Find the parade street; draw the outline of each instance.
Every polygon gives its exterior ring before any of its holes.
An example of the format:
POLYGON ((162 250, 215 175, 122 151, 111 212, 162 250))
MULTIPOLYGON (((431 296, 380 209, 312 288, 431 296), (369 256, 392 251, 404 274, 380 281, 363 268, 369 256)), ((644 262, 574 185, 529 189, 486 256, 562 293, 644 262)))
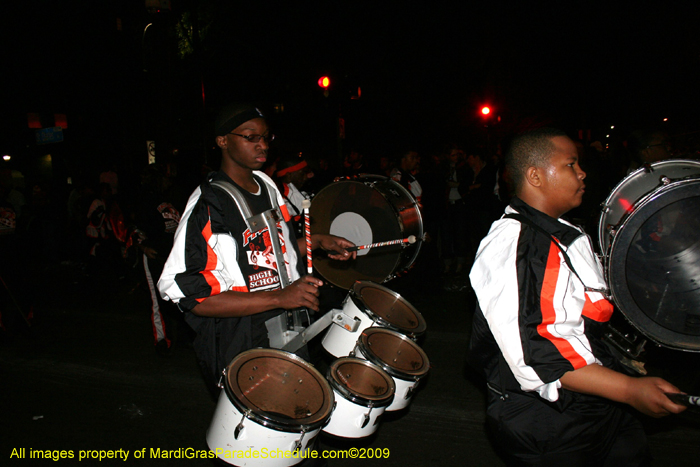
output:
MULTIPOLYGON (((203 384, 191 346, 175 345, 170 356, 160 357, 153 349, 149 317, 149 296, 138 270, 115 283, 101 283, 99 278, 87 277, 74 264, 51 264, 37 271, 40 278, 34 301, 34 321, 30 333, 15 333, 0 349, 0 385, 5 400, 0 431, 0 452, 4 465, 75 465, 224 465, 207 457, 206 432, 216 406, 203 384)), ((322 434, 318 448, 337 458, 328 460, 330 466, 496 466, 504 464, 490 444, 484 428, 484 383, 466 362, 474 295, 467 291, 446 292, 437 277, 419 273, 384 284, 398 292, 424 314, 429 329, 419 342, 431 360, 431 367, 407 409, 384 414, 378 432, 366 439, 346 440, 322 434)), ((700 415, 689 411, 659 420, 642 417, 648 434, 655 466, 697 466, 700 415)), ((679 376, 664 375, 681 388, 698 378, 681 369, 697 363, 696 355, 661 351, 664 370, 679 376)))

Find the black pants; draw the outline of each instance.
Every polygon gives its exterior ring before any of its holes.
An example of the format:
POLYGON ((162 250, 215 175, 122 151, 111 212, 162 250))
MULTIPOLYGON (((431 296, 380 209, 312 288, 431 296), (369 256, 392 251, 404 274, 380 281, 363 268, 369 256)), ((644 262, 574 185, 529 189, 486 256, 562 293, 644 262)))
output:
POLYGON ((649 455, 646 437, 640 422, 623 408, 606 400, 583 395, 561 411, 535 396, 510 393, 505 401, 489 390, 489 405, 487 409, 487 423, 498 449, 504 456, 509 465, 528 466, 564 466, 568 467, 599 466, 619 467, 648 465, 649 455))

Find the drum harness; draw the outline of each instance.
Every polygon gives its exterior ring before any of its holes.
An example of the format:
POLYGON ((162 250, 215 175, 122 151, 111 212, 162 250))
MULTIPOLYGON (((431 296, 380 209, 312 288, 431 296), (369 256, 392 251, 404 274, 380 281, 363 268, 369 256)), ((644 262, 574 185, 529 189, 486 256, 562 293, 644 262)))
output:
MULTIPOLYGON (((334 322, 352 332, 359 326, 359 321, 350 318, 334 309, 328 312, 311 324, 308 308, 301 308, 287 311, 265 322, 271 347, 292 352, 296 351, 334 322), (304 320, 308 326, 303 326, 304 320)), ((253 234, 267 227, 276 263, 282 289, 291 284, 278 236, 272 234, 277 231, 277 222, 283 218, 274 194, 274 189, 270 187, 267 189, 272 209, 253 216, 247 201, 238 188, 226 181, 212 181, 211 185, 227 193, 233 200, 237 206, 248 228, 253 234)))
MULTIPOLYGON (((277 222, 283 219, 273 189, 267 186, 267 190, 272 208, 257 215, 253 215, 247 201, 238 188, 226 181, 212 181, 211 185, 227 193, 233 200, 237 206, 250 232, 255 233, 267 228, 279 275, 281 288, 285 288, 291 284, 284 257, 277 232, 277 222)), ((265 322, 268 331, 268 338, 272 348, 281 348, 292 338, 305 329, 302 323, 304 317, 307 324, 311 322, 307 308, 292 309, 265 322)))

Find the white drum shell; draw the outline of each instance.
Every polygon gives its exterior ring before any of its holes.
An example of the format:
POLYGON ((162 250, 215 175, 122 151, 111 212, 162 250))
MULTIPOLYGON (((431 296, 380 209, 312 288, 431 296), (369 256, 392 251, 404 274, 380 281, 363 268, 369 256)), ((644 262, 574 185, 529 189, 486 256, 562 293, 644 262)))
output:
MULTIPOLYGON (((409 405, 412 398, 412 394, 419 383, 419 380, 412 378, 407 375, 408 379, 403 379, 394 375, 390 375, 396 386, 393 402, 384 410, 388 412, 393 411, 397 411, 405 408, 409 405)), ((363 352, 361 347, 357 346, 355 349, 355 356, 362 359, 369 360, 363 352)))
POLYGON ((386 407, 386 411, 388 412, 401 410, 407 407, 411 401, 412 395, 419 383, 419 381, 413 381, 403 380, 396 377, 392 376, 396 386, 396 391, 394 399, 390 405, 386 407))
POLYGON ((290 467, 303 461, 312 441, 320 431, 320 427, 304 434, 302 439, 302 432, 291 432, 281 431, 266 427, 247 418, 243 422, 243 428, 235 440, 234 432, 244 416, 229 399, 226 393, 223 389, 219 397, 216 409, 206 436, 208 446, 223 461, 233 465, 244 467, 252 466, 273 467, 290 467), (284 458, 285 454, 293 450, 296 442, 301 439, 299 454, 295 457, 284 458), (260 456, 266 455, 267 458, 260 457, 253 458, 255 451, 260 456), (246 453, 251 456, 245 458, 246 453))
POLYGON ((358 404, 348 400, 341 394, 334 389, 336 405, 329 422, 321 431, 341 437, 352 438, 359 438, 369 436, 377 430, 379 422, 379 418, 385 411, 387 407, 369 407, 358 404), (362 427, 365 417, 369 412, 369 420, 364 427, 362 427))
POLYGON ((357 329, 352 332, 336 323, 330 326, 322 342, 323 347, 334 356, 338 358, 348 356, 353 350, 358 340, 364 331, 371 327, 379 327, 386 328, 399 333, 414 341, 426 330, 426 323, 420 312, 398 294, 385 287, 370 281, 356 281, 343 303, 342 313, 351 319, 355 319, 359 321, 357 329))
POLYGON ((356 331, 352 332, 336 324, 331 324, 322 341, 322 346, 332 355, 339 358, 347 356, 353 351, 358 339, 364 330, 375 325, 375 321, 362 310, 357 307, 349 294, 343 303, 343 307, 342 312, 350 317, 359 319, 360 323, 356 331))

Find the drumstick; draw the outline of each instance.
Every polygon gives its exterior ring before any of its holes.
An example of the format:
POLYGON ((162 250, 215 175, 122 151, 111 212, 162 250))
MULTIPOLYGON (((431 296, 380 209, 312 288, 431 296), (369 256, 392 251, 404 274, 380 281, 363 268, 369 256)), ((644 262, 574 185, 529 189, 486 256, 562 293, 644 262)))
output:
POLYGON ((406 244, 404 243, 412 244, 416 242, 416 238, 413 234, 407 238, 369 244, 351 247, 345 249, 349 252, 351 252, 366 249, 388 246, 398 244, 406 244))
POLYGON ((312 259, 312 246, 311 242, 310 221, 309 209, 311 204, 310 200, 306 199, 302 201, 302 207, 304 212, 305 224, 306 255, 307 257, 307 272, 309 275, 313 274, 312 259))
POLYGON ((692 396, 687 394, 673 393, 665 393, 667 397, 675 403, 679 405, 683 405, 687 407, 695 406, 696 407, 700 407, 700 397, 696 396, 692 396))

